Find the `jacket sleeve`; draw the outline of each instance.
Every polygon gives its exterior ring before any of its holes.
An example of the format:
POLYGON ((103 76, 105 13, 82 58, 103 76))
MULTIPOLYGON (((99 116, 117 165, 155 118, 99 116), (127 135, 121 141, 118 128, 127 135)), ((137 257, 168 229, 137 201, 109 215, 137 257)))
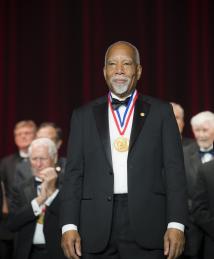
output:
POLYGON ((80 112, 74 111, 71 119, 70 132, 67 154, 67 160, 64 178, 62 188, 60 192, 61 207, 60 210, 60 225, 61 227, 67 224, 73 224, 77 226, 79 225, 79 218, 80 204, 82 192, 83 165, 82 131, 81 124, 80 112))
POLYGON ((9 217, 8 226, 10 230, 15 232, 20 230, 20 228, 21 228, 28 223, 36 220, 37 216, 35 216, 31 205, 31 202, 24 202, 22 195, 22 191, 18 187, 14 186, 12 189, 11 199, 10 206, 10 210, 9 217))

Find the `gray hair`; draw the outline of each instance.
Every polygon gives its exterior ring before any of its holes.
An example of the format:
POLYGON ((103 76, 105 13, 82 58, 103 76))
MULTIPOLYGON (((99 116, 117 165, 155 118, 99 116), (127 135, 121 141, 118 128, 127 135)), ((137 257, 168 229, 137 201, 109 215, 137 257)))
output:
POLYGON ((201 112, 192 117, 190 122, 191 124, 191 126, 197 126, 202 125, 206 122, 209 122, 214 129, 214 113, 213 113, 210 111, 204 111, 202 112, 201 112))
POLYGON ((40 138, 33 140, 30 146, 29 147, 28 151, 29 153, 30 158, 32 153, 32 148, 35 147, 47 147, 48 149, 48 153, 51 158, 56 162, 57 160, 57 149, 55 144, 51 139, 47 138, 40 138))
POLYGON ((136 65, 137 63, 139 66, 140 62, 140 55, 138 49, 132 44, 128 42, 124 41, 119 41, 117 42, 116 42, 110 45, 107 50, 105 54, 105 63, 104 65, 108 64, 107 63, 107 57, 108 53, 113 46, 121 44, 127 45, 131 47, 134 50, 135 56, 136 65))

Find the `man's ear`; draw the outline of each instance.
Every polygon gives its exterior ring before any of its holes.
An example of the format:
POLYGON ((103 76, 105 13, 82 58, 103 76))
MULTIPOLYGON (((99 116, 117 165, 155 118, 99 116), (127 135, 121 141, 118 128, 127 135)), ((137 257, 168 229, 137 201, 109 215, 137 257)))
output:
POLYGON ((142 67, 139 63, 137 66, 137 79, 139 80, 142 74, 142 67))
POLYGON ((106 79, 106 70, 105 65, 103 69, 104 78, 106 79))

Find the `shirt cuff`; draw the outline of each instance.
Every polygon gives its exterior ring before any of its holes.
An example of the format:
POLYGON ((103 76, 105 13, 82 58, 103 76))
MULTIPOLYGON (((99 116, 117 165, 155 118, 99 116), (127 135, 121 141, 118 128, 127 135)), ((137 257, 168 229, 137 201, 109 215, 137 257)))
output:
POLYGON ((174 228, 179 230, 183 232, 184 232, 185 226, 183 224, 175 222, 170 222, 167 227, 168 228, 174 228))
POLYGON ((77 226, 73 224, 67 224, 63 226, 62 229, 62 234, 63 234, 68 231, 71 230, 76 230, 77 232, 77 226))
POLYGON ((41 208, 38 204, 36 200, 36 198, 32 200, 31 203, 32 208, 35 216, 37 216, 41 214, 42 210, 41 208))
POLYGON ((59 189, 56 189, 52 195, 48 197, 49 198, 45 201, 45 205, 47 206, 50 206, 53 201, 57 195, 59 191, 59 189))

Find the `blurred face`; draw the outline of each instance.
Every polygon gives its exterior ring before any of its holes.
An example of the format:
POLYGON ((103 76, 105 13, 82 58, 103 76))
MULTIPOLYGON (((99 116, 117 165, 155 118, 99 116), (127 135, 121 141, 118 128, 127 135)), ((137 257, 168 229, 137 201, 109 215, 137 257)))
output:
POLYGON ((192 129, 196 140, 199 146, 199 147, 204 148, 208 148, 213 144, 214 138, 214 129, 212 125, 207 121, 208 122, 204 122, 203 125, 197 125, 192 126, 192 129))
POLYGON ((15 130, 14 135, 15 139, 15 143, 17 146, 19 150, 27 150, 27 149, 35 137, 35 133, 33 128, 31 127, 23 126, 25 127, 21 127, 15 130))
POLYGON ((51 139, 55 144, 56 142, 57 137, 56 134, 56 130, 52 127, 48 127, 50 126, 42 128, 37 131, 36 138, 47 138, 51 139))
POLYGON ((61 146, 62 142, 60 139, 60 142, 57 138, 57 136, 56 129, 50 126, 49 126, 42 128, 38 130, 36 134, 36 138, 48 138, 52 140, 56 145, 57 149, 58 148, 61 146))
POLYGON ((48 147, 46 146, 33 146, 32 149, 30 157, 31 166, 33 170, 35 176, 40 177, 40 172, 44 169, 48 167, 54 167, 55 163, 55 162, 50 156, 48 152, 48 147))
POLYGON ((129 95, 135 88, 138 81, 141 75, 142 69, 140 65, 136 64, 135 53, 131 46, 124 44, 116 44, 108 51, 107 56, 106 63, 104 69, 104 76, 110 91, 119 97, 125 97, 129 95))
POLYGON ((175 107, 173 107, 174 114, 177 122, 180 134, 182 134, 184 126, 184 121, 181 113, 180 110, 175 107))

